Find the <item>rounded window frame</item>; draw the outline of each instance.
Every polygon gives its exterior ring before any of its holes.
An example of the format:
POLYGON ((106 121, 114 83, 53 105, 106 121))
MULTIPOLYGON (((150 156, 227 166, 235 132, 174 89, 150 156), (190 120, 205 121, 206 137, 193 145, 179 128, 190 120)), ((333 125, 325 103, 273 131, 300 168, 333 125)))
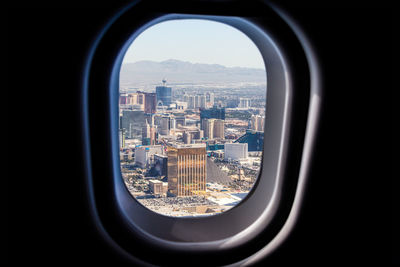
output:
MULTIPOLYGON (((170 20, 189 19, 202 19, 225 23, 245 33, 255 44, 263 56, 267 78, 267 99, 264 138, 264 148, 262 166, 256 183, 246 198, 233 208, 223 213, 205 217, 183 217, 175 218, 163 215, 150 211, 137 201, 131 201, 132 195, 127 196, 120 187, 125 187, 120 172, 115 173, 116 196, 119 204, 126 213, 127 219, 144 235, 168 246, 184 248, 190 243, 196 243, 196 249, 203 247, 214 249, 225 247, 242 245, 265 228, 269 218, 273 216, 280 188, 280 175, 275 176, 277 169, 282 168, 282 163, 287 136, 284 134, 290 106, 291 86, 289 71, 283 55, 273 40, 265 33, 255 25, 245 19, 234 17, 171 14, 162 16, 147 23, 134 33, 122 48, 121 52, 116 60, 110 84, 110 93, 112 124, 112 131, 118 133, 118 108, 119 84, 116 80, 115 72, 119 74, 123 56, 135 38, 148 28, 158 23, 170 20), (259 191, 263 191, 265 199, 261 198, 259 191), (140 218, 131 215, 141 213, 140 218), (216 229, 216 232, 211 232, 211 229, 216 229), (234 225, 227 223, 234 221, 234 225)), ((113 135, 113 160, 114 164, 118 163, 113 169, 119 170, 118 134, 113 135)))
MULTIPOLYGON (((282 198, 290 194, 289 201, 293 201, 299 175, 296 169, 292 183, 294 190, 288 193, 284 185, 287 181, 287 166, 290 134, 293 121, 293 84, 297 84, 293 75, 292 59, 288 65, 287 51, 273 30, 269 33, 265 24, 261 27, 257 27, 257 20, 246 19, 238 17, 181 14, 155 15, 130 26, 128 13, 121 12, 103 32, 89 57, 84 80, 83 111, 83 122, 87 170, 87 180, 90 209, 96 225, 106 239, 113 238, 120 246, 129 251, 128 244, 132 240, 140 240, 145 248, 155 248, 176 253, 195 252, 214 253, 232 251, 262 236, 267 236, 266 243, 273 238, 288 217, 291 205, 282 208, 282 198), (260 51, 266 64, 267 80, 267 99, 263 159, 259 177, 249 195, 235 207, 221 214, 205 217, 191 218, 169 217, 150 211, 131 196, 121 177, 119 154, 118 123, 119 72, 125 52, 136 36, 152 25, 166 20, 191 18, 212 20, 228 24, 243 32, 253 41, 260 51), (94 144, 89 138, 96 135, 96 129, 100 129, 105 139, 101 144, 94 144), (121 238, 121 231, 113 225, 117 220, 127 238, 121 238), (95 89, 96 85, 100 85, 103 95, 98 98, 95 89), (104 110, 104 115, 105 122, 99 122, 98 114, 104 110), (114 45, 111 40, 113 35, 121 38, 114 45), (111 162, 110 166, 99 167, 98 163, 103 161, 107 164, 111 162), (115 28, 124 24, 124 32, 118 32, 115 28), (112 57, 96 56, 112 51, 112 57), (273 220, 280 216, 279 222, 272 228, 273 220), (98 78, 99 73, 108 74, 98 78), (100 149, 95 149, 95 145, 100 145, 100 149), (251 212, 253 216, 243 216, 251 212), (276 52, 272 57, 270 51, 276 52), (102 62, 106 68, 102 70, 102 62), (97 182, 94 178, 102 178, 97 182), (274 190, 262 191, 269 188, 274 190), (108 216, 111 211, 113 216, 108 216)), ((311 87, 305 86, 306 90, 302 102, 305 106, 301 108, 307 119, 311 99, 311 87)), ((304 134, 299 137, 301 145, 300 158, 303 151, 304 134)))

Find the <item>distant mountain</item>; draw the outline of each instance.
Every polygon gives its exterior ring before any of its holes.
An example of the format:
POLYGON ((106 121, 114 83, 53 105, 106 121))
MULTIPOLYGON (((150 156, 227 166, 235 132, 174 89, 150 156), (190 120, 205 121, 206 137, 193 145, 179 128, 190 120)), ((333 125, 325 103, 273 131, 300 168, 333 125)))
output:
POLYGON ((251 83, 258 83, 256 84, 266 83, 266 77, 264 69, 236 67, 227 67, 216 64, 203 64, 186 62, 172 59, 160 62, 148 61, 140 61, 133 63, 127 63, 122 65, 120 76, 120 81, 121 85, 138 86, 154 84, 160 84, 162 79, 166 79, 169 84, 198 84, 251 83))

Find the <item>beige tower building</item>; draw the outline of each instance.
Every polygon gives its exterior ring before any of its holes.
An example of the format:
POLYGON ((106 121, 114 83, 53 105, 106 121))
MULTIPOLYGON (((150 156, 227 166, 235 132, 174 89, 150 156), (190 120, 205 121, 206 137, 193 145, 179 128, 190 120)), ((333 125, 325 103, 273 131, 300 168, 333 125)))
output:
POLYGON ((202 127, 204 131, 204 137, 205 137, 209 139, 219 138, 224 139, 225 135, 224 126, 224 120, 218 119, 203 119, 202 123, 202 127))
POLYGON ((202 127, 204 131, 204 137, 209 139, 213 139, 214 137, 214 123, 215 119, 203 119, 202 124, 203 124, 202 127))
POLYGON ((199 194, 206 191, 207 170, 206 165, 207 158, 206 153, 206 144, 192 144, 190 145, 178 145, 168 146, 168 192, 173 195, 178 196, 189 196, 199 194))
POLYGON ((265 118, 264 116, 256 115, 252 115, 251 118, 251 129, 253 130, 260 131, 264 131, 264 124, 265 118))
POLYGON ((214 123, 213 138, 217 138, 224 139, 225 137, 224 124, 224 120, 219 119, 215 119, 214 123))

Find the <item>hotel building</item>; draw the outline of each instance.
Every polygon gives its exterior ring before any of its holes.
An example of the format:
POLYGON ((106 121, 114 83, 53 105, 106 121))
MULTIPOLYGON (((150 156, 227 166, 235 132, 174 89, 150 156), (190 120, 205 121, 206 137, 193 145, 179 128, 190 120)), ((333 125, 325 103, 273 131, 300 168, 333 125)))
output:
POLYGON ((206 165, 207 158, 206 151, 206 144, 192 144, 190 145, 176 145, 168 146, 168 191, 171 195, 178 196, 188 196, 200 194, 206 191, 207 172, 206 165))

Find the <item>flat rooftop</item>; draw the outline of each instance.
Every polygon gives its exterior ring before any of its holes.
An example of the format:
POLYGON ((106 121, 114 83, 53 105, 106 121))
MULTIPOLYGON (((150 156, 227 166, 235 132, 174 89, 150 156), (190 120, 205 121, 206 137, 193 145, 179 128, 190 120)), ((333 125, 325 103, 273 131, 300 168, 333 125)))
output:
POLYGON ((205 143, 201 143, 199 144, 171 144, 171 146, 179 149, 186 148, 201 148, 206 147, 206 144, 205 143))

